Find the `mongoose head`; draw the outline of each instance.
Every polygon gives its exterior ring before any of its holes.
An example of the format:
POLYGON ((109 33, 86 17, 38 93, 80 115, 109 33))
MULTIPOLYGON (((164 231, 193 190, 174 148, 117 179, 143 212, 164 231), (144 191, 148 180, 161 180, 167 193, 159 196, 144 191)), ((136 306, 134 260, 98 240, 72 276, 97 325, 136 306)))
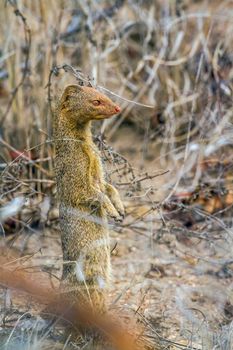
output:
POLYGON ((95 89, 91 87, 87 87, 76 85, 68 85, 65 89, 62 95, 60 107, 62 111, 64 111, 67 117, 77 120, 78 123, 83 123, 87 122, 91 120, 99 120, 108 118, 120 112, 120 108, 112 101, 106 96, 95 89))

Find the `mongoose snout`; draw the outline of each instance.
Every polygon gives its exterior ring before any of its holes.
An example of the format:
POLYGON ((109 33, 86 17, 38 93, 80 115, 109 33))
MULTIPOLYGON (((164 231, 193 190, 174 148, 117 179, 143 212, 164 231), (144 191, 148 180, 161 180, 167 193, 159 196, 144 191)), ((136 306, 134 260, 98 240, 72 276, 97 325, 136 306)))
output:
POLYGON ((118 106, 115 107, 115 112, 118 113, 121 111, 120 107, 118 106))

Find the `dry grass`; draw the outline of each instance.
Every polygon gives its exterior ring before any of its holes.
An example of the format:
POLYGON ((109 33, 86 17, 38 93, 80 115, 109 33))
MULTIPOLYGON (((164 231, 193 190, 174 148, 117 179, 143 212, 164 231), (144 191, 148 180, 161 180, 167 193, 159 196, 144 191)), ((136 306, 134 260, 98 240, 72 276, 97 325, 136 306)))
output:
MULTIPOLYGON (((28 252, 29 240, 40 232, 57 229, 57 207, 53 174, 53 146, 51 124, 51 109, 65 84, 77 81, 90 82, 115 99, 122 108, 122 114, 95 127, 96 141, 100 147, 110 180, 116 184, 124 197, 127 208, 127 216, 123 223, 113 227, 129 246, 124 254, 136 261, 138 266, 143 296, 138 316, 146 325, 146 339, 159 338, 163 349, 213 349, 230 350, 232 346, 233 299, 232 294, 232 210, 233 200, 232 177, 232 99, 233 59, 231 48, 233 39, 233 1, 149 1, 105 1, 53 0, 47 1, 9 0, 0 2, 0 122, 1 220, 1 245, 20 250, 22 255, 28 252), (148 263, 150 268, 143 276, 143 269, 148 263), (150 294, 144 295, 149 283, 150 294), (138 253, 129 250, 134 246, 138 253), (140 254, 140 247, 145 255, 140 254)), ((115 264, 123 262, 117 247, 113 252, 115 264)), ((128 272, 125 276, 129 287, 132 276, 128 272)), ((115 271, 115 279, 119 280, 123 277, 115 271)), ((120 240, 114 236, 120 248, 120 240)), ((124 294, 122 304, 127 299, 124 294)))

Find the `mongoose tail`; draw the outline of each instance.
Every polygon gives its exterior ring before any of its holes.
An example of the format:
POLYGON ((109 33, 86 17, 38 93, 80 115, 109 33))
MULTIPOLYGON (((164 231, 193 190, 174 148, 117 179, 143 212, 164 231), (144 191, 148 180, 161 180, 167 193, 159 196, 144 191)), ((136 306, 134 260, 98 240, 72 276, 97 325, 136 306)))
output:
POLYGON ((110 216, 120 220, 124 214, 124 209, 118 191, 111 185, 106 182, 99 152, 92 139, 91 126, 91 121, 106 119, 120 112, 120 108, 110 99, 93 88, 74 85, 69 85, 65 89, 60 100, 57 113, 54 134, 56 150, 56 158, 55 163, 58 193, 60 204, 60 216, 61 236, 64 262, 62 288, 71 298, 83 304, 88 303, 92 305, 94 309, 101 313, 106 310, 106 298, 110 275, 110 258, 109 235, 106 217, 110 216))

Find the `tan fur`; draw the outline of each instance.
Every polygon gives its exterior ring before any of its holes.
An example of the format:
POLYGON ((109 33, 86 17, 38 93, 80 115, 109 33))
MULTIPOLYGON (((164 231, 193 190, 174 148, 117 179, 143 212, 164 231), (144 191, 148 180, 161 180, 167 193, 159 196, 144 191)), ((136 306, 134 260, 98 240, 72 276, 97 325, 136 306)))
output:
POLYGON ((105 181, 99 152, 92 139, 91 128, 91 121, 109 118, 120 110, 110 99, 93 88, 71 85, 66 87, 60 100, 55 118, 55 127, 54 134, 56 150, 55 164, 58 194, 60 202, 60 216, 61 236, 64 262, 62 289, 76 300, 91 305, 98 311, 103 312, 106 308, 106 297, 110 274, 110 258, 109 235, 107 223, 107 215, 119 219, 125 213, 117 190, 105 181))

